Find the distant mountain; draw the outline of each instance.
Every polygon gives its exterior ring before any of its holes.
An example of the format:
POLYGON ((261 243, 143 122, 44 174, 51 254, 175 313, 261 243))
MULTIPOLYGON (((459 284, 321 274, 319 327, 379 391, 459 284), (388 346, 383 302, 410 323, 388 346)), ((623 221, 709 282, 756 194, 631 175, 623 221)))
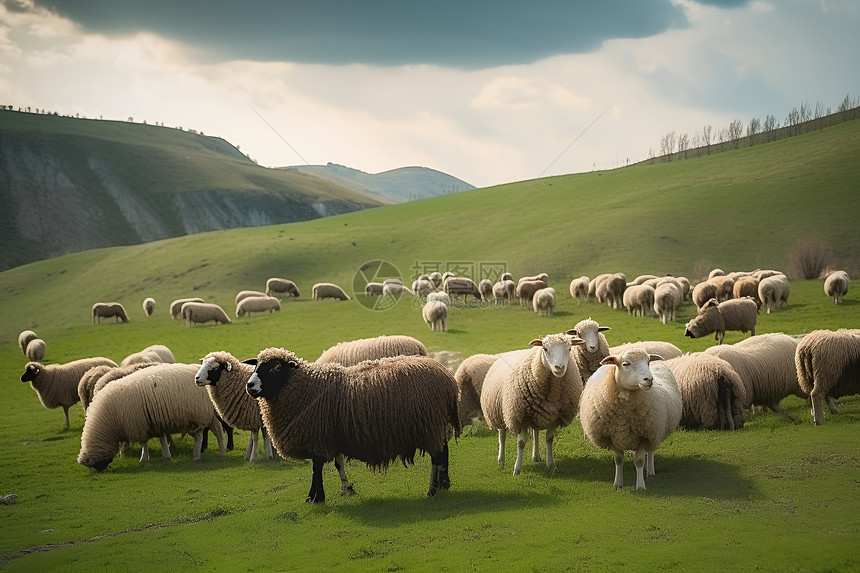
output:
POLYGON ((0 270, 55 256, 101 247, 134 244, 206 231, 300 221, 377 206, 382 202, 330 180, 323 180, 308 173, 259 167, 225 140, 172 128, 113 121, 91 120, 1 110, 0 115, 0 202, 4 215, 0 220, 0 270))
POLYGON ((474 189, 475 187, 453 176, 425 167, 405 167, 374 174, 332 163, 325 165, 310 165, 285 167, 280 169, 290 172, 297 172, 314 175, 355 191, 375 198, 385 203, 393 204, 474 189))

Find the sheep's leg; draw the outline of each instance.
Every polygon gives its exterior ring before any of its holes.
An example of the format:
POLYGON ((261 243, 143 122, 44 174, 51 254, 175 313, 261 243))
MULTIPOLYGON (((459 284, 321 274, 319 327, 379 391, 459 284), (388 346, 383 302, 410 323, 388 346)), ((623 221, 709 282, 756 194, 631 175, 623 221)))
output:
POLYGON ((518 435, 517 444, 517 456, 513 472, 514 477, 515 476, 520 474, 522 465, 524 450, 526 442, 526 430, 522 430, 518 435))
POLYGON ((831 414, 838 414, 838 406, 837 401, 834 397, 829 395, 825 395, 824 399, 829 408, 831 414))
POLYGON ((69 412, 69 408, 65 406, 63 407, 65 419, 64 425, 64 429, 68 429, 70 427, 69 412))
POLYGON ((149 460, 150 458, 148 446, 148 441, 143 441, 145 442, 141 442, 141 454, 140 458, 139 463, 143 463, 149 460))
POLYGON ((431 453, 431 473, 430 484, 426 495, 431 498, 440 489, 450 489, 450 481, 448 471, 448 447, 446 443, 441 452, 431 453))
POLYGON ((201 457, 201 453, 204 433, 206 432, 206 429, 202 429, 197 432, 195 432, 194 436, 193 457, 193 461, 196 462, 200 461, 201 457))
POLYGON ((245 456, 245 461, 256 461, 257 459, 258 442, 259 436, 258 431, 252 430, 249 434, 249 440, 245 456))
POLYGON ((646 489, 645 485, 644 472, 647 454, 644 447, 640 447, 635 451, 634 458, 634 462, 636 469, 636 489, 646 489))
POLYGON ((774 412, 785 417, 790 421, 794 421, 794 418, 782 409, 779 404, 779 401, 777 401, 772 404, 768 404, 767 407, 774 412))
POLYGON ((646 472, 647 476, 652 476, 656 475, 654 465, 654 450, 646 450, 646 472))
POLYGON ((814 389, 811 395, 812 405, 812 412, 813 420, 816 425, 820 425, 824 423, 824 401, 823 397, 816 393, 814 389))
POLYGON ((615 472, 614 487, 617 489, 623 489, 623 472, 624 454, 623 450, 619 450, 614 448, 610 448, 613 454, 615 465, 615 472))
POLYGON ((503 468, 505 464, 505 449, 506 431, 504 428, 498 430, 499 436, 498 464, 503 468))
POLYGON ((533 443, 532 454, 532 461, 535 463, 539 463, 541 460, 539 444, 539 430, 534 429, 536 430, 532 430, 533 443))
POLYGON ((545 437, 546 445, 546 465, 550 470, 554 470, 556 466, 555 466, 553 450, 553 443, 554 437, 557 427, 547 428, 545 437))
POLYGON ((345 470, 345 460, 343 454, 339 453, 335 456, 334 463, 337 470, 338 470, 341 482, 341 496, 348 494, 351 495, 356 494, 352 484, 348 481, 345 470))
POLYGON ((305 503, 311 502, 314 503, 323 503, 325 500, 325 496, 322 477, 322 469, 325 462, 324 458, 313 458, 312 483, 305 503))
POLYGON ((264 441, 264 450, 266 459, 274 459, 273 445, 267 431, 265 427, 262 428, 262 433, 264 441))
MULTIPOLYGON (((215 435, 218 445, 220 457, 222 460, 226 458, 226 449, 227 445, 225 437, 225 432, 222 425, 222 421, 216 417, 213 418, 208 429, 215 435)), ((205 432, 204 428, 203 432, 205 432)))
POLYGON ((160 436, 160 440, 162 449, 162 461, 171 461, 170 445, 167 433, 160 436))

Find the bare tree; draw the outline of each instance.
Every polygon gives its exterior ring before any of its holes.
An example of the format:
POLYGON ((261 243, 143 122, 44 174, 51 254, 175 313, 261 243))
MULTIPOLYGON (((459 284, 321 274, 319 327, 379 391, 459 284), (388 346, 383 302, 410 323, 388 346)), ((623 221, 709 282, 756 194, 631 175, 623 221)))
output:
POLYGON ((696 156, 699 157, 701 156, 701 149, 700 136, 698 132, 696 132, 693 137, 691 142, 691 146, 696 152, 696 156))
POLYGON ((800 114, 796 106, 791 111, 786 118, 784 125, 789 128, 789 135, 797 135, 797 126, 800 122, 800 114))
POLYGON ((662 138, 660 142, 661 148, 661 153, 663 156, 663 161, 671 161, 674 152, 676 140, 676 135, 674 131, 668 133, 662 138))
POLYGON ((734 148, 737 149, 739 145, 739 140, 742 134, 743 130, 743 123, 738 119, 734 119, 730 124, 728 128, 728 139, 734 143, 734 148))
POLYGON ((687 151, 689 147, 689 138, 687 132, 678 137, 678 147, 679 157, 682 153, 685 160, 687 157, 687 151))
POLYGON ((708 156, 710 154, 710 146, 712 142, 712 127, 709 123, 703 127, 703 142, 706 147, 708 156))
POLYGON ((808 102, 802 102, 800 109, 800 123, 806 122, 810 120, 812 116, 811 108, 808 102))
POLYGON ((763 131, 767 137, 767 141, 771 141, 775 136, 774 132, 777 127, 777 123, 775 117, 771 114, 767 115, 763 125, 763 131))
POLYGON ((747 135, 749 139, 749 145, 752 146, 755 144, 755 139, 760 130, 761 123, 758 118, 752 118, 749 123, 747 127, 747 135))
POLYGON ((842 113, 844 122, 847 118, 847 112, 853 107, 853 103, 849 93, 847 94, 841 104, 838 106, 837 111, 838 113, 842 113))

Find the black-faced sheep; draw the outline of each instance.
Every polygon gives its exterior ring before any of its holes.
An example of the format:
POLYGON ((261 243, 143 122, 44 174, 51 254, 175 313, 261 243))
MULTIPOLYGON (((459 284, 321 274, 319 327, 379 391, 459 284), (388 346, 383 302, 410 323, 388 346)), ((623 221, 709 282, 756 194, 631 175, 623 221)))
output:
POLYGON ((850 282, 849 275, 844 271, 834 271, 827 276, 824 283, 824 291, 827 296, 833 299, 833 304, 838 304, 842 302, 842 298, 846 295, 849 289, 850 282))
POLYGON ((121 361, 120 366, 124 366, 139 363, 172 363, 176 362, 174 355, 166 345, 156 344, 147 347, 140 351, 127 356, 121 361))
POLYGON ((505 440, 507 432, 517 435, 517 458, 512 475, 518 475, 521 470, 527 430, 533 430, 532 462, 540 462, 539 431, 546 430, 546 464, 549 469, 554 469, 553 439, 557 428, 568 426, 576 416, 583 384, 571 352, 571 346, 581 344, 582 340, 566 334, 551 334, 539 339, 534 339, 529 343, 533 348, 500 354, 487 371, 481 391, 481 408, 489 428, 498 431, 499 439, 498 463, 503 467, 505 460, 505 440))
POLYGON ((570 284, 569 288, 571 296, 576 299, 578 305, 586 302, 588 298, 589 279, 586 275, 573 279, 570 284))
POLYGON ((585 435, 596 446, 612 451, 615 464, 614 488, 623 488, 623 473, 624 451, 633 450, 637 478, 636 489, 645 489, 644 469, 649 476, 654 475, 654 453, 666 437, 677 428, 683 412, 679 388, 670 370, 661 363, 648 364, 660 358, 635 348, 618 355, 604 357, 603 364, 585 385, 580 403, 580 418, 585 435))
POLYGON ((275 277, 267 279, 265 294, 271 296, 275 294, 284 294, 291 297, 300 297, 300 292, 295 283, 291 280, 275 277))
POLYGON ((483 419, 480 400, 484 378, 491 365, 499 355, 482 353, 469 356, 461 362, 456 371, 454 376, 458 389, 458 407, 460 422, 462 427, 473 423, 474 419, 483 419))
POLYGON ((745 387, 738 374, 727 361, 705 353, 698 352, 684 355, 663 362, 672 372, 679 388, 683 407, 680 425, 689 430, 723 430, 732 431, 742 429, 745 422, 744 410, 745 394, 745 387))
POLYGON ((860 329, 841 329, 836 331, 826 330, 816 330, 806 335, 798 344, 795 359, 796 370, 800 386, 811 398, 813 422, 818 426, 825 422, 823 402, 827 401, 832 414, 837 414, 836 398, 860 393, 860 329))
POLYGON ((342 366, 351 366, 367 360, 374 360, 386 357, 405 356, 410 355, 427 356, 426 346, 418 340, 410 336, 400 335, 381 335, 383 336, 340 342, 322 352, 316 362, 318 364, 338 364, 342 366))
POLYGON ((217 324, 230 324, 231 321, 224 310, 217 304, 197 302, 185 302, 181 308, 181 317, 185 320, 186 326, 191 326, 191 322, 200 324, 213 321, 217 324))
POLYGON ((760 280, 758 290, 759 294, 759 298, 766 309, 767 314, 781 310, 787 303, 790 293, 790 283, 785 275, 780 274, 767 277, 760 280))
MULTIPOLYGON (((430 453, 432 467, 427 496, 450 487, 448 468, 448 441, 461 433, 457 410, 457 387, 451 373, 437 361, 423 356, 403 356, 363 362, 349 367, 332 364, 309 363, 284 348, 269 348, 260 352, 256 368, 247 385, 248 394, 258 398, 265 426, 279 454, 289 459, 313 459, 313 478, 306 502, 323 502, 325 497, 321 470, 325 462, 337 459, 339 455, 365 462, 370 468, 383 469, 399 457, 404 464, 413 464, 416 451, 430 453)), ((342 474, 342 493, 347 487, 342 474)))
POLYGON ((248 297, 240 301, 236 308, 236 317, 240 318, 255 312, 259 313, 266 312, 270 313, 282 310, 279 299, 269 296, 261 297, 248 297))
POLYGON ((698 315, 686 324, 685 335, 691 338, 700 338, 714 332, 719 345, 724 341, 725 331, 729 330, 745 332, 749 331, 751 336, 755 336, 755 328, 757 323, 758 307, 753 299, 747 297, 742 299, 732 299, 720 304, 713 298, 700 309, 698 315))
POLYGON ((312 288, 312 300, 316 301, 320 301, 328 298, 332 298, 337 300, 346 301, 350 300, 350 298, 340 286, 332 283, 315 283, 312 288))
POLYGON ((546 287, 535 292, 533 296, 533 310, 541 316, 553 317, 554 315, 556 304, 556 292, 554 288, 550 287, 546 287))
MULTIPOLYGON (((222 459, 227 455, 222 427, 206 390, 197 386, 194 381, 198 366, 186 364, 160 364, 137 371, 107 385, 89 407, 82 435, 78 464, 103 472, 117 454, 121 443, 128 442, 145 444, 151 438, 177 433, 193 434, 195 438, 193 459, 198 462, 204 430, 211 430, 217 438, 222 459)), ((169 448, 162 452, 163 459, 169 459, 169 448)), ((167 439, 162 439, 163 448, 167 439)))
POLYGON ((37 338, 30 341, 27 345, 25 354, 29 361, 34 362, 40 362, 44 360, 46 355, 46 345, 45 341, 39 338, 37 338))
POLYGON ((115 302, 98 302, 93 305, 92 310, 93 324, 100 323, 101 318, 114 318, 116 322, 129 322, 129 318, 122 304, 115 302))
POLYGON ((433 332, 447 332, 448 306, 440 301, 427 301, 422 308, 422 317, 424 321, 433 332))
POLYGON ((266 459, 274 459, 271 441, 264 429, 258 401, 246 393, 247 382, 254 370, 255 365, 241 362, 230 353, 222 351, 208 353, 202 360, 202 364, 194 378, 198 386, 205 386, 220 418, 234 428, 250 431, 249 440, 245 456, 245 461, 256 461, 258 457, 259 434, 262 429, 264 441, 264 451, 266 459))
POLYGON ((566 333, 584 340, 582 344, 574 346, 571 351, 574 358, 583 383, 587 381, 590 377, 600 366, 601 361, 610 354, 608 343, 603 332, 608 331, 611 327, 600 325, 589 317, 578 322, 573 328, 566 333))
POLYGON ((151 316, 154 312, 156 305, 155 299, 151 297, 146 297, 142 304, 143 310, 147 317, 151 316))
POLYGON ((528 280, 519 282, 516 286, 515 292, 516 296, 519 300, 521 306, 531 306, 533 298, 535 292, 548 286, 546 282, 541 280, 528 280))
POLYGON ((19 348, 24 356, 26 356, 26 349, 29 342, 39 337, 37 335, 33 330, 23 330, 19 335, 18 340, 18 344, 19 348))
POLYGON ((94 357, 77 360, 63 364, 54 364, 44 365, 38 362, 28 362, 21 377, 21 382, 29 382, 44 407, 48 409, 63 407, 65 420, 64 428, 69 428, 69 408, 79 401, 78 385, 83 374, 93 367, 103 364, 116 367, 116 363, 108 358, 100 357, 94 357))

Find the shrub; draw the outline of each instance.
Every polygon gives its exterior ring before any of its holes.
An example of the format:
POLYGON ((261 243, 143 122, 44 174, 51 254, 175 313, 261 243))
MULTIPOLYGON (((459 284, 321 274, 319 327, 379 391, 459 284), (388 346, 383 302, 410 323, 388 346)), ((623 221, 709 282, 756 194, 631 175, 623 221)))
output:
POLYGON ((825 268, 829 266, 833 257, 832 249, 824 242, 816 238, 804 238, 797 241, 792 248, 789 254, 788 269, 789 277, 793 279, 817 279, 825 268))

